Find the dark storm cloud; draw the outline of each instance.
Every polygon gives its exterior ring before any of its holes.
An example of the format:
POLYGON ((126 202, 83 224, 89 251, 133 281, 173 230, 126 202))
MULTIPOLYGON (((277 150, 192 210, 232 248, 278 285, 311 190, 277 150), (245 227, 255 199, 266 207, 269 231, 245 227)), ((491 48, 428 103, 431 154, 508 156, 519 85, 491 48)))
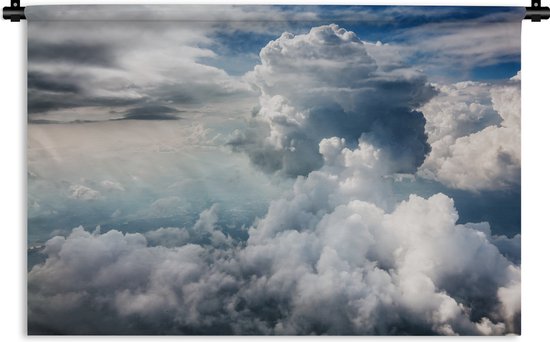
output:
MULTIPOLYGON (((178 119, 177 113, 181 111, 168 106, 149 104, 151 98, 145 97, 130 97, 121 92, 120 97, 110 96, 100 96, 86 93, 92 83, 97 82, 94 75, 74 73, 68 74, 59 74, 31 71, 28 77, 28 111, 30 115, 45 113, 58 110, 86 107, 94 107, 99 111, 110 107, 113 114, 122 113, 124 119, 143 120, 171 120, 178 119), (133 106, 133 108, 124 109, 128 106, 133 106)), ((200 101, 189 96, 177 93, 177 86, 173 86, 174 89, 166 89, 162 88, 151 92, 153 96, 169 99, 172 94, 176 103, 199 103, 200 101)), ((38 120, 34 123, 42 122, 38 120)))
POLYGON ((89 42, 85 43, 76 41, 69 41, 50 43, 30 40, 28 47, 28 55, 29 63, 45 62, 52 63, 70 63, 80 65, 91 65, 96 66, 111 67, 115 65, 116 59, 113 48, 105 43, 95 43, 89 42))
POLYGON ((85 102, 89 102, 92 100, 83 95, 83 85, 87 77, 77 73, 56 73, 33 70, 29 70, 28 75, 28 113, 31 115, 56 110, 83 106, 85 102))
POLYGON ((50 112, 48 111, 85 107, 97 107, 97 110, 105 111, 105 108, 114 107, 124 107, 143 102, 143 99, 110 97, 100 97, 86 96, 85 94, 65 93, 60 92, 53 94, 46 91, 34 91, 30 88, 28 95, 28 111, 29 115, 45 113, 50 112))
POLYGON ((128 106, 145 106, 149 99, 144 95, 135 95, 140 93, 141 89, 133 84, 131 80, 126 80, 120 76, 114 76, 89 69, 99 66, 104 67, 109 66, 114 73, 123 72, 123 70, 114 68, 113 59, 114 53, 105 45, 74 45, 75 52, 70 47, 72 43, 68 42, 51 45, 34 42, 29 45, 29 64, 32 68, 28 74, 28 112, 31 117, 29 122, 38 123, 49 123, 58 121, 42 117, 38 119, 31 118, 38 114, 47 115, 56 111, 85 108, 91 108, 84 117, 79 117, 69 114, 65 122, 81 122, 94 121, 94 114, 121 111, 126 111, 128 106), (55 66, 43 67, 40 62, 54 63, 55 66), (50 48, 56 51, 48 52, 50 48))
POLYGON ((133 108, 127 111, 124 116, 124 119, 133 120, 176 120, 181 119, 175 114, 182 112, 174 108, 161 105, 149 105, 145 106, 133 108))
POLYGON ((29 89, 34 89, 49 92, 74 93, 81 91, 79 84, 70 79, 70 74, 63 77, 59 77, 58 75, 54 76, 50 74, 40 72, 30 71, 28 73, 28 81, 27 85, 29 89))

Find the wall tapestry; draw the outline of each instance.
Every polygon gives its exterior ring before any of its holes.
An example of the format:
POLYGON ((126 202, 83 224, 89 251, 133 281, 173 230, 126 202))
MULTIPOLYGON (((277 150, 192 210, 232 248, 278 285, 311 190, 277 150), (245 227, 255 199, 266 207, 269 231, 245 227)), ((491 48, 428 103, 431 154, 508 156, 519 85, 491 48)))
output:
POLYGON ((523 7, 244 6, 27 6, 28 30, 28 334, 245 335, 497 335, 520 334, 520 38, 523 7))

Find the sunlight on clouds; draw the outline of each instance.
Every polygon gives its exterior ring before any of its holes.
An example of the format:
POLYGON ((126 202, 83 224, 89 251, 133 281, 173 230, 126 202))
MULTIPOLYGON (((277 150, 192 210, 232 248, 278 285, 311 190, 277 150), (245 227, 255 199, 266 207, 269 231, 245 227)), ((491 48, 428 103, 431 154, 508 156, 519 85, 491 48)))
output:
POLYGON ((520 80, 518 75, 504 84, 491 86, 472 82, 443 87, 439 96, 435 98, 421 109, 427 118, 427 130, 432 150, 419 170, 421 176, 435 179, 451 187, 475 191, 490 189, 505 189, 520 184, 520 174, 521 149, 520 140, 520 113, 521 109, 520 80), (497 122, 494 113, 499 115, 497 122))
MULTIPOLYGON (((130 222, 157 219, 171 219, 157 223, 164 225, 182 224, 196 219, 198 212, 219 201, 223 208, 224 220, 229 220, 237 232, 243 224, 265 213, 270 200, 277 197, 287 186, 283 180, 271 179, 253 168, 246 157, 231 152, 222 145, 224 140, 217 131, 205 126, 207 122, 195 123, 176 121, 110 121, 110 122, 61 125, 30 125, 28 149, 29 187, 29 239, 34 243, 41 243, 46 239, 53 228, 68 231, 75 226, 84 225, 88 227, 103 224, 119 226, 130 222)), ((145 228, 132 228, 141 231, 145 228)))

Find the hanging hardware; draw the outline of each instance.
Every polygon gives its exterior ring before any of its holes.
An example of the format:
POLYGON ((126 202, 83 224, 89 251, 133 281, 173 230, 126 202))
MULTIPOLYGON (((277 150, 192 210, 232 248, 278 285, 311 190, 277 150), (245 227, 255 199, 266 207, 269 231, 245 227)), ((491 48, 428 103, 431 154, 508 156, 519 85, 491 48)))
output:
MULTIPOLYGON (((526 14, 524 19, 530 20, 533 22, 541 22, 539 21, 550 19, 550 7, 542 7, 541 0, 531 0, 532 3, 530 7, 526 7, 526 14)), ((21 7, 20 0, 11 0, 11 7, 3 7, 3 18, 6 20, 10 20, 13 22, 18 22, 26 19, 25 12, 25 7, 21 7)))
POLYGON ((4 7, 3 10, 3 19, 7 20, 11 20, 11 22, 19 22, 20 20, 24 20, 26 19, 25 12, 24 14, 25 7, 21 7, 20 0, 11 0, 11 6, 9 7, 4 7))
POLYGON ((550 8, 548 7, 542 7, 541 2, 541 0, 532 0, 532 4, 531 7, 527 7, 526 10, 526 14, 525 19, 530 20, 532 20, 532 22, 539 22, 542 20, 546 20, 550 18, 550 8))

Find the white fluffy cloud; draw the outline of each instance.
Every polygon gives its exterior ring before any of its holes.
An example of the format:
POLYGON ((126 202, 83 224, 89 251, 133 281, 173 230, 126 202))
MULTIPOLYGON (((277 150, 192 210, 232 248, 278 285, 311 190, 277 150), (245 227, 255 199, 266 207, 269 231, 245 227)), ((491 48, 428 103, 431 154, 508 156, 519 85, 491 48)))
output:
POLYGON ((226 237, 218 227, 216 206, 203 213, 193 228, 184 233, 171 228, 144 234, 126 234, 116 231, 89 233, 78 227, 67 238, 54 237, 45 244, 46 263, 33 267, 29 274, 29 318, 33 332, 94 333, 184 333, 207 334, 229 333, 246 334, 403 334, 501 334, 519 331, 519 267, 504 256, 494 244, 488 225, 460 225, 451 199, 441 193, 426 199, 413 195, 389 209, 383 209, 387 192, 378 185, 384 162, 379 150, 361 139, 357 149, 346 148, 344 139, 337 137, 323 140, 320 145, 325 165, 305 178, 299 177, 286 197, 272 202, 267 215, 249 229, 249 240, 241 244, 226 237), (181 239, 180 243, 163 245, 164 238, 181 239))
POLYGON ((390 156, 396 170, 413 172, 422 162, 429 149, 423 127, 425 122, 421 113, 414 110, 429 100, 435 93, 421 73, 395 60, 390 64, 386 58, 388 47, 380 43, 374 44, 362 41, 352 32, 333 24, 312 28, 307 34, 295 35, 287 32, 265 46, 260 53, 261 62, 247 76, 251 84, 261 92, 259 109, 250 132, 236 132, 234 139, 229 143, 237 149, 247 152, 253 161, 265 170, 282 172, 291 175, 304 175, 322 165, 322 159, 317 149, 320 141, 325 137, 340 136, 353 143, 363 134, 374 145, 390 156))
POLYGON ((440 87, 440 95, 421 108, 427 120, 426 130, 432 150, 419 171, 419 175, 437 180, 450 187, 475 191, 505 189, 519 184, 521 165, 520 122, 521 103, 520 88, 520 74, 502 85, 491 85, 473 82, 466 82, 440 87))

